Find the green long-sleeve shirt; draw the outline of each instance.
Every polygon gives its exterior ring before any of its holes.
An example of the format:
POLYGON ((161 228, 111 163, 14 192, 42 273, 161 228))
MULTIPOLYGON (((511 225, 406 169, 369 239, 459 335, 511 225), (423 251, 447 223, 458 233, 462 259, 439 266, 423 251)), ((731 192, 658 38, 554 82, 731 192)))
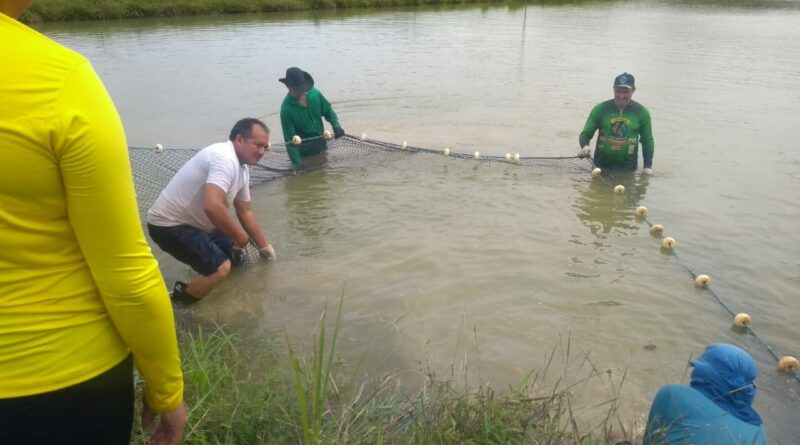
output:
POLYGON ((620 113, 613 100, 608 100, 597 105, 593 108, 579 137, 579 143, 581 147, 587 146, 595 132, 599 130, 594 159, 595 164, 601 167, 613 167, 635 169, 638 161, 638 147, 640 140, 642 145, 644 168, 651 168, 654 152, 654 142, 650 114, 646 107, 637 102, 633 101, 620 113))
POLYGON ((291 94, 287 94, 281 105, 280 114, 284 140, 287 145, 287 151, 292 163, 295 168, 302 166, 301 157, 318 153, 326 148, 325 140, 322 138, 324 130, 322 116, 329 122, 334 129, 341 127, 337 116, 330 103, 317 88, 312 88, 307 94, 307 107, 302 106, 291 94), (298 146, 292 144, 292 139, 297 134, 304 142, 298 146), (311 141, 304 141, 309 138, 319 138, 311 141))

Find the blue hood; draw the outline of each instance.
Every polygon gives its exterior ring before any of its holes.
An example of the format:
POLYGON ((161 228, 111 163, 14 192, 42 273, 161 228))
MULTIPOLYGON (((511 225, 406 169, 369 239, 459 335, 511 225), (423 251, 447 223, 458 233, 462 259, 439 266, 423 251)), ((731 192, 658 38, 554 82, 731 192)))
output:
POLYGON ((702 355, 696 360, 689 362, 694 369, 691 375, 691 387, 702 393, 722 409, 741 420, 754 425, 762 425, 761 418, 751 406, 757 392, 754 383, 757 373, 754 361, 744 350, 729 344, 712 344, 707 347, 702 355))

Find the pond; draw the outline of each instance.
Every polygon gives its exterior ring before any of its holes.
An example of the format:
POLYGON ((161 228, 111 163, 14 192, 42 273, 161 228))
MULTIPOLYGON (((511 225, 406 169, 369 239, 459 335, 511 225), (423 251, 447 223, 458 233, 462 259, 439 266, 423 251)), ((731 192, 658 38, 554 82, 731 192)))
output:
MULTIPOLYGON (((308 340, 326 303, 332 310, 344 292, 340 353, 368 375, 398 372, 413 386, 421 371, 450 372, 499 388, 519 381, 530 369, 542 367, 553 351, 562 363, 569 344, 574 368, 586 368, 585 353, 596 368, 624 382, 620 414, 627 422, 642 421, 657 387, 686 380, 686 361, 712 342, 730 342, 748 350, 760 366, 758 406, 773 442, 794 443, 799 436, 800 383, 775 371, 775 361, 755 338, 732 331, 730 317, 708 293, 695 288, 683 264, 713 277, 713 289, 734 311, 750 313, 755 331, 780 354, 800 355, 800 234, 800 152, 796 146, 800 100, 800 2, 644 2, 640 1, 498 7, 429 8, 39 25, 42 32, 88 56, 103 79, 122 116, 130 145, 199 148, 224 139, 238 117, 261 117, 273 130, 272 143, 281 141, 278 109, 286 91, 277 79, 295 64, 312 74, 349 133, 397 143, 487 155, 568 156, 578 153, 577 137, 593 104, 611 98, 613 77, 626 70, 638 78, 634 99, 649 107, 653 117, 656 147, 653 177, 625 176, 628 191, 624 199, 580 169, 489 164, 425 154, 378 154, 338 163, 255 188, 254 207, 280 259, 237 272, 206 300, 191 309, 191 316, 259 331, 287 331, 299 344, 308 340), (659 252, 659 242, 633 214, 634 202, 648 206, 650 219, 678 240, 679 259, 659 252)), ((602 383, 581 388, 580 406, 590 406, 618 395, 602 383)), ((188 277, 190 271, 155 248, 168 283, 188 277)))

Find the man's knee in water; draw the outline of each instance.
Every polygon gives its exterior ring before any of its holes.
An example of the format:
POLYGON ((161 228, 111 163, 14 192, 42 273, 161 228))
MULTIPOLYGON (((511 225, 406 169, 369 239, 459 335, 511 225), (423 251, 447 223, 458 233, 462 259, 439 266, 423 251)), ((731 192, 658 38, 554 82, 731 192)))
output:
POLYGON ((230 260, 226 260, 221 264, 220 265, 215 272, 215 276, 216 274, 218 276, 220 280, 227 278, 227 277, 230 273, 232 266, 232 264, 230 260))

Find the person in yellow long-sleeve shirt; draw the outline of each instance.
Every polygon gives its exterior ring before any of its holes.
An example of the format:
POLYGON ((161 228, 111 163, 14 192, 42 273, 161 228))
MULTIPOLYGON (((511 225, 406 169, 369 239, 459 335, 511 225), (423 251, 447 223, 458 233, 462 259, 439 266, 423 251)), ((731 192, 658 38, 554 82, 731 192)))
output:
POLYGON ((183 400, 183 383, 172 309, 164 282, 140 225, 123 127, 110 97, 87 60, 15 20, 30 0, 0 0, 0 225, 0 444, 76 443, 85 444, 127 444, 130 439, 134 400, 133 361, 145 382, 143 422, 147 425, 160 415, 151 444, 178 444, 181 439, 186 412, 183 400))

